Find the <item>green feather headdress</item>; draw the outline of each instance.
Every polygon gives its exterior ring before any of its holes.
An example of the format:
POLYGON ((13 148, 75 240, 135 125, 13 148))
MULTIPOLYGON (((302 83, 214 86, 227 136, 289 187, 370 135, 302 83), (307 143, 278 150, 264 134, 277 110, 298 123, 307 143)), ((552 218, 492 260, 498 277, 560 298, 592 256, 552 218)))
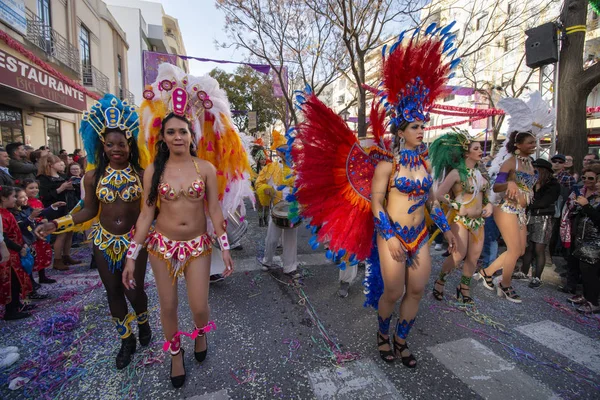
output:
POLYGON ((454 169, 458 170, 461 181, 466 181, 467 177, 467 169, 465 161, 465 153, 468 152, 472 140, 466 131, 462 130, 455 130, 438 137, 429 147, 429 151, 430 161, 433 169, 434 179, 440 181, 444 179, 447 173, 454 169))

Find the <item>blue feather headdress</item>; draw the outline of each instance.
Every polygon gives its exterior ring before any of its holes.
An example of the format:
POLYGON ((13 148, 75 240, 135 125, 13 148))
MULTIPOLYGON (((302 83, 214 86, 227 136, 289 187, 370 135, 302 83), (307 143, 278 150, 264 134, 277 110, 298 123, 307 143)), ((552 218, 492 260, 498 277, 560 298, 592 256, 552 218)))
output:
POLYGON ((93 105, 89 111, 84 112, 81 123, 80 131, 89 164, 97 164, 96 153, 98 146, 104 142, 104 135, 107 130, 117 129, 123 131, 128 141, 137 140, 139 132, 139 118, 136 106, 127 104, 127 101, 122 101, 112 94, 107 94, 93 105))

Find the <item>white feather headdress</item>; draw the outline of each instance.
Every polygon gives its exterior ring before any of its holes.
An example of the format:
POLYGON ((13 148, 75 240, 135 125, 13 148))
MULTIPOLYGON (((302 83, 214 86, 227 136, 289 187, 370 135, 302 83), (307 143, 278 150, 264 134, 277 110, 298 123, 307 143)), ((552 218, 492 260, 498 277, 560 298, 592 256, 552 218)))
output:
MULTIPOLYGON (((527 101, 515 98, 504 98, 499 101, 498 106, 505 111, 509 117, 508 122, 508 128, 506 142, 494 158, 488 171, 492 182, 495 181, 497 175, 502 165, 512 154, 508 152, 506 145, 512 132, 530 132, 535 138, 539 140, 552 131, 555 114, 554 110, 542 97, 539 91, 529 94, 527 101)), ((491 192, 490 199, 493 203, 497 198, 497 194, 491 192)))

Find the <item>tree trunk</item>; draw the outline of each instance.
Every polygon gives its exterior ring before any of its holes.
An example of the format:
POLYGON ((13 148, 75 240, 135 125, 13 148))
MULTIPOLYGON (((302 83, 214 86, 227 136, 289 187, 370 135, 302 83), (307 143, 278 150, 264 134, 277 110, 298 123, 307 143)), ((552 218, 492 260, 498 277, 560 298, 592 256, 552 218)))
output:
MULTIPOLYGON (((588 151, 587 136, 586 103, 590 91, 584 81, 583 58, 585 39, 585 32, 568 33, 561 46, 559 66, 557 116, 557 153, 573 156, 574 163, 576 172, 581 168, 583 158, 588 151)), ((584 0, 566 0, 561 17, 561 21, 566 29, 576 25, 586 25, 587 10, 588 2, 584 0)))
POLYGON ((359 75, 358 86, 358 93, 357 126, 358 138, 365 138, 367 134, 366 111, 366 90, 361 86, 365 83, 365 55, 361 53, 357 52, 357 59, 358 63, 357 67, 357 71, 359 75))

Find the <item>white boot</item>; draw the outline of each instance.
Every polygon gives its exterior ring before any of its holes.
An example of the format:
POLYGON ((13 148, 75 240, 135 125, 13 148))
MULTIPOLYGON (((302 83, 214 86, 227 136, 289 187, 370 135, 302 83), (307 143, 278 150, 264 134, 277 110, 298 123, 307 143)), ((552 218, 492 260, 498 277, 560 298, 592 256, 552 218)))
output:
POLYGON ((11 353, 18 353, 18 348, 15 346, 10 346, 8 347, 0 348, 0 356, 11 353))
POLYGON ((21 356, 17 353, 9 353, 2 359, 0 359, 0 369, 6 368, 10 366, 16 362, 20 357, 21 356))

